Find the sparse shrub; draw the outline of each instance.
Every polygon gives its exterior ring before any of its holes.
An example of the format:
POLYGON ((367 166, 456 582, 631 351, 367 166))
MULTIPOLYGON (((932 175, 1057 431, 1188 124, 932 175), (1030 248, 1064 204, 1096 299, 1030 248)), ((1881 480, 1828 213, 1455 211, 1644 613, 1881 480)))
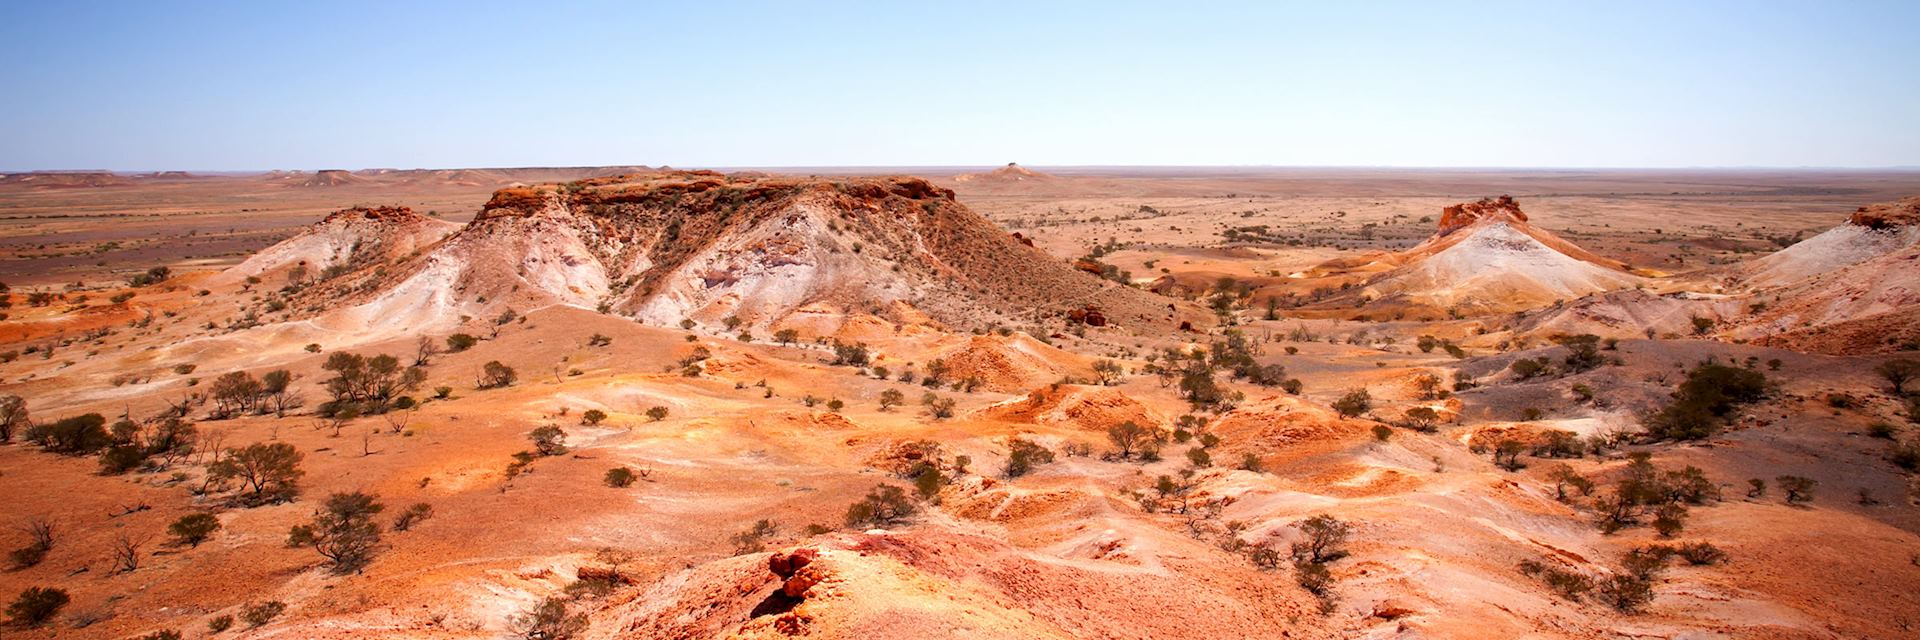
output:
POLYGON ((269 601, 261 603, 248 605, 242 608, 240 619, 247 623, 250 628, 257 628, 270 622, 284 611, 286 607, 285 603, 278 601, 269 601))
POLYGON ((742 555, 764 551, 763 541, 777 533, 777 526, 769 519, 760 519, 747 529, 735 534, 730 540, 734 543, 734 555, 742 555))
POLYGON ((587 630, 589 623, 585 613, 568 613, 566 598, 556 596, 544 599, 526 613, 514 617, 511 622, 515 633, 526 640, 570 640, 587 630))
POLYGON ((1782 491, 1786 492, 1785 501, 1789 504, 1800 504, 1812 502, 1814 498, 1814 491, 1818 484, 1815 480, 1803 476, 1781 475, 1775 479, 1782 491))
POLYGON ((169 525, 168 532, 173 538, 174 544, 184 546, 192 546, 196 547, 221 528, 221 524, 215 515, 208 513, 197 513, 183 516, 169 525))
POLYGON ((395 519, 392 525, 392 529, 397 532, 406 532, 419 523, 431 518, 435 512, 430 504, 422 502, 413 504, 399 514, 395 519))
POLYGON ((1009 478, 1015 478, 1025 475, 1039 465, 1052 463, 1055 458, 1054 453, 1037 443, 1021 438, 1013 438, 1008 441, 1009 453, 1004 473, 1009 478))
POLYGON ((1372 433, 1375 439, 1380 442, 1386 442, 1391 438, 1393 431, 1391 428, 1385 425, 1374 425, 1372 428, 1372 433))
POLYGON ((595 426, 606 419, 607 415, 604 411, 597 409, 590 409, 582 413, 582 425, 595 426))
POLYGON ((882 411, 889 411, 903 403, 905 399, 904 393, 896 389, 889 388, 882 391, 879 397, 879 404, 882 411))
POLYGON ((29 627, 37 626, 51 619, 70 602, 70 597, 64 589, 36 586, 25 588, 7 608, 6 613, 10 620, 19 625, 29 627))
POLYGON ((1767 382, 1763 374, 1749 369, 1708 363, 1691 369, 1674 396, 1674 401, 1645 420, 1649 434, 1655 438, 1685 440, 1700 439, 1712 436, 1738 406, 1759 400, 1765 395, 1767 382))
POLYGON ((668 416, 669 410, 663 406, 653 406, 646 410, 645 415, 653 422, 657 422, 663 420, 668 416))
POLYGON ((1501 468, 1511 472, 1523 469, 1527 466, 1520 459, 1520 455, 1526 450, 1526 446, 1523 442, 1512 439, 1503 439, 1496 443, 1493 452, 1494 463, 1501 468))
POLYGON ((96 412, 62 419, 51 423, 30 425, 24 432, 25 439, 40 446, 46 451, 68 455, 90 455, 111 445, 113 440, 105 428, 106 418, 96 412))
POLYGON ((1349 418, 1355 417, 1371 409, 1371 397, 1368 391, 1363 388, 1350 391, 1332 404, 1332 408, 1342 416, 1349 418))
POLYGON ((1512 362, 1509 367, 1517 380, 1525 381, 1539 376, 1546 372, 1547 366, 1540 360, 1522 358, 1512 362))
POLYGON ((478 344, 479 340, 476 336, 463 333, 457 333, 448 336, 445 340, 447 351, 457 353, 467 350, 478 344))
POLYGON ((916 509, 914 504, 898 486, 878 485, 862 500, 850 505, 845 516, 846 525, 851 528, 891 525, 903 521, 914 513, 916 509))
POLYGON ((221 615, 209 620, 207 625, 210 634, 218 634, 227 631, 232 627, 235 620, 232 615, 221 615))
POLYGON ((178 630, 159 630, 138 637, 134 640, 183 640, 183 635, 178 630))
POLYGON ((1675 548, 1675 553, 1692 565, 1717 565, 1727 560, 1727 553, 1710 543, 1702 541, 1698 542, 1683 544, 1675 548))
POLYGON ((627 467, 618 467, 607 470, 603 478, 603 482, 606 486, 616 488, 625 488, 631 486, 637 479, 637 474, 627 467))

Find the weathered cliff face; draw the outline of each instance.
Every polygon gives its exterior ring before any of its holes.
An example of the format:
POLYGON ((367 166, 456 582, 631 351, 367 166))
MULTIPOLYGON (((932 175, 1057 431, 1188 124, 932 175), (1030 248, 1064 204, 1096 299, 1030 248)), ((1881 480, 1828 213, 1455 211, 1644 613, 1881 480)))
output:
MULTIPOLYGON (((500 189, 471 223, 426 254, 340 281, 331 292, 363 315, 427 326, 556 304, 595 309, 652 324, 713 323, 736 317, 751 327, 774 327, 800 308, 872 315, 925 314, 948 326, 966 327, 1064 317, 1070 309, 1100 308, 1105 320, 1123 326, 1176 324, 1176 308, 1164 299, 1084 274, 1009 235, 953 199, 952 192, 917 178, 899 177, 834 181, 773 178, 699 171, 672 171, 500 189)), ((362 212, 355 215, 381 221, 398 213, 362 212)))
POLYGON ((1481 220, 1499 220, 1519 222, 1527 222, 1528 218, 1511 196, 1503 195, 1496 198, 1484 198, 1478 201, 1447 206, 1443 210, 1436 235, 1441 236, 1448 235, 1481 220))

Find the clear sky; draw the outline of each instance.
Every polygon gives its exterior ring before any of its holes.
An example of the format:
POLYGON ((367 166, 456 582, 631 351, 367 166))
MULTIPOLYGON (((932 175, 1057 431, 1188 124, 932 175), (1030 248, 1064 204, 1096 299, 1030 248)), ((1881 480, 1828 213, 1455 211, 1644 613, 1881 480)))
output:
POLYGON ((972 165, 1328 165, 1501 167, 1920 166, 1920 2, 1341 2, 681 2, 533 3, 435 2, 77 2, 5 0, 0 15, 0 169, 209 170, 642 164, 683 166, 972 165))

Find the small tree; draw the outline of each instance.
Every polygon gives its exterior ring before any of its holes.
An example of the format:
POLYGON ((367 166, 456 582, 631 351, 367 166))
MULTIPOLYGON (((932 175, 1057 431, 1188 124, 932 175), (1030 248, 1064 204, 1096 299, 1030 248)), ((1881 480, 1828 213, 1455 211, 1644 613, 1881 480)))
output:
POLYGON ((1520 441, 1512 439, 1504 439, 1496 443, 1493 455, 1494 461, 1496 465, 1508 471, 1517 471, 1527 466, 1518 458, 1526 449, 1526 445, 1520 441))
POLYGON ((582 414, 582 424, 589 426, 593 426, 598 424, 606 419, 607 415, 604 411, 597 409, 589 409, 582 414))
POLYGON ((256 443, 240 449, 230 449, 218 460, 209 467, 209 477, 217 481, 239 480, 243 492, 242 503, 251 506, 288 501, 298 493, 297 481, 305 473, 298 468, 303 456, 289 443, 277 442, 273 443, 256 443))
POLYGON ((489 361, 483 365, 482 374, 478 381, 477 387, 483 389, 500 388, 512 385, 517 379, 517 372, 512 368, 498 361, 489 361))
POLYGON ((1332 408, 1342 416, 1349 418, 1355 417, 1371 409, 1371 395, 1365 388, 1350 391, 1332 404, 1332 408))
POLYGON ((882 391, 879 397, 879 403, 882 411, 889 411, 893 408, 902 404, 905 400, 904 393, 896 389, 889 388, 882 391))
POLYGON ((1894 394, 1904 396, 1906 384, 1920 377, 1920 361, 1903 358, 1885 361, 1876 366, 1874 371, 1889 383, 1894 394))
POLYGON ((1099 359, 1092 366, 1100 386, 1111 386, 1118 383, 1124 374, 1124 369, 1118 362, 1108 359, 1099 359))
POLYGON ((650 421, 657 422, 666 418, 670 412, 665 406, 653 406, 646 410, 645 414, 650 421))
POLYGON ((196 547, 207 539, 222 526, 217 517, 209 513, 196 513, 183 516, 169 525, 168 532, 173 538, 174 544, 178 546, 191 546, 196 547))
POLYGON ((1107 435, 1110 442, 1114 446, 1119 457, 1123 459, 1130 459, 1140 452, 1156 440, 1154 431, 1140 425, 1132 421, 1126 421, 1108 428, 1107 435))
POLYGON ((564 443, 568 435, 558 425, 544 425, 529 432, 528 438, 540 455, 545 456, 553 456, 565 454, 568 450, 564 443))
POLYGON ((774 337, 777 342, 783 345, 790 345, 796 342, 798 338, 798 332, 794 329, 788 328, 786 329, 781 329, 775 332, 774 337))
POLYGON ((1305 539, 1292 545, 1292 555, 1297 559, 1304 560, 1313 564, 1324 564, 1347 556, 1344 546, 1351 533, 1351 525, 1326 514, 1320 514, 1308 518, 1299 523, 1299 528, 1305 539))
POLYGON ((293 547, 310 546, 331 562, 333 574, 340 575, 357 572, 370 562, 380 539, 380 526, 373 518, 385 508, 371 495, 359 492, 331 494, 322 509, 315 513, 309 525, 297 525, 289 531, 288 545, 293 547))

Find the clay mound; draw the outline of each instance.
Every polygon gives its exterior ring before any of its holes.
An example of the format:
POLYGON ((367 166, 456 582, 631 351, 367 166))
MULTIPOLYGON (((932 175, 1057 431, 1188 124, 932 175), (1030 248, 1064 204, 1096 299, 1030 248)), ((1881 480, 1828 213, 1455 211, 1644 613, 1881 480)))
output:
POLYGON ((1752 261, 1735 277, 1740 283, 1755 289, 1783 286, 1810 277, 1864 262, 1920 243, 1920 196, 1897 201, 1860 207, 1847 222, 1774 253, 1752 261))
POLYGON ((362 206, 332 212, 322 220, 290 238, 261 251, 223 273, 228 279, 237 280, 304 266, 309 278, 322 276, 330 268, 352 269, 401 259, 446 237, 459 228, 458 224, 423 216, 406 207, 384 206, 368 207, 362 206))
POLYGON ((1920 243, 1869 260, 1799 280, 1793 284, 1766 291, 1761 311, 1744 319, 1728 333, 1734 338, 1751 338, 1757 344, 1803 351, 1847 355, 1909 350, 1920 344, 1920 243))
POLYGON ((1079 385, 1053 384, 1038 388, 1026 395, 991 405, 980 410, 979 417, 1006 422, 1047 425, 1092 431, 1103 431, 1109 427, 1128 421, 1144 426, 1159 426, 1167 423, 1166 416, 1117 389, 1079 385))
POLYGON ((1643 339, 1651 329, 1656 335, 1672 334, 1687 335, 1693 331, 1691 324, 1694 317, 1719 317, 1737 312, 1740 307, 1738 301, 1729 298, 1704 296, 1687 292, 1657 294, 1638 289, 1626 289, 1582 297, 1566 304, 1526 313, 1514 326, 1515 333, 1544 337, 1559 335, 1594 334, 1604 338, 1643 339))
POLYGON ((33 189, 69 189, 117 186, 132 184, 133 180, 108 171, 37 171, 11 174, 0 174, 0 185, 17 185, 21 187, 33 189))
POLYGON ((602 310, 658 325, 676 325, 684 319, 713 323, 734 316, 763 331, 797 310, 881 313, 914 308, 948 326, 977 326, 1039 311, 1063 317, 1067 309, 1096 304, 1121 326, 1171 325, 1175 315, 1163 299, 1079 273, 1040 251, 1022 244, 954 200, 951 192, 910 176, 842 181, 731 176, 708 171, 671 171, 501 189, 468 225, 427 256, 396 269, 386 281, 357 287, 360 304, 373 305, 383 318, 406 313, 408 321, 425 326, 463 315, 483 317, 506 305, 522 311, 555 303, 602 310))
POLYGON ((1333 411, 1293 396, 1268 396, 1247 402, 1219 417, 1209 425, 1208 430, 1230 444, 1229 451, 1236 455, 1247 451, 1263 457, 1277 453, 1290 454, 1317 453, 1334 448, 1339 448, 1365 439, 1373 423, 1365 420, 1343 418, 1333 411))
POLYGON ((975 173, 961 174, 954 177, 953 181, 957 183, 996 184, 1015 184, 1029 182, 1044 182, 1056 180, 1055 176, 1031 170, 1013 163, 1009 163, 1005 166, 985 173, 975 173))
POLYGON ((1018 392, 1069 377, 1085 377, 1091 374, 1090 363, 1083 357, 1038 341, 1023 333, 1015 333, 1009 336, 973 336, 962 346, 941 356, 950 371, 949 377, 956 380, 977 378, 987 389, 1004 392, 1018 392))
POLYGON ((962 534, 919 530, 899 533, 843 534, 816 539, 795 550, 717 560, 663 580, 642 596, 595 616, 594 629, 612 629, 618 638, 888 638, 892 639, 977 638, 1061 639, 1095 637, 1284 637, 1303 630, 1293 621, 1311 617, 1312 604, 1303 593, 1272 580, 1192 581, 1175 572, 1093 561, 1092 566, 1046 561, 992 539, 962 534))
POLYGON ((1463 313, 1502 313, 1521 310, 1601 292, 1634 287, 1646 281, 1620 262, 1600 257, 1533 225, 1509 196, 1446 207, 1435 236, 1404 252, 1330 261, 1315 268, 1311 274, 1321 276, 1377 272, 1365 285, 1331 303, 1424 309, 1443 309, 1463 313))

